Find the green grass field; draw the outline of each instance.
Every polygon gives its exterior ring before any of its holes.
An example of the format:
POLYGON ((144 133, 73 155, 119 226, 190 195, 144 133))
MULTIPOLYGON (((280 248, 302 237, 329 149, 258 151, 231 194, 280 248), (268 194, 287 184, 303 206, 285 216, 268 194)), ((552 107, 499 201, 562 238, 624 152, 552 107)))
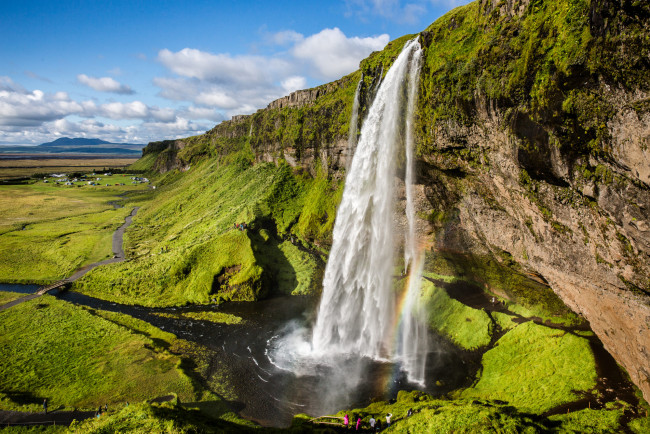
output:
POLYGON ((103 168, 104 172, 113 168, 121 168, 129 165, 138 159, 126 157, 124 158, 46 158, 0 159, 0 179, 6 179, 26 177, 30 177, 36 174, 49 173, 93 172, 103 168))
POLYGON ((232 324, 240 324, 243 322, 242 318, 234 315, 221 312, 216 312, 207 311, 203 312, 170 313, 155 313, 157 316, 180 319, 189 319, 219 323, 232 324))
MULTIPOLYGON (((118 201, 124 203, 125 199, 117 195, 144 189, 142 184, 121 186, 99 187, 84 185, 79 187, 59 185, 55 183, 34 182, 28 185, 0 185, 0 250, 4 253, 0 259, 0 282, 25 282, 44 283, 65 277, 81 266, 108 258, 112 255, 111 238, 114 230, 121 225, 130 211, 127 207, 116 209, 108 202, 118 201)), ((112 184, 131 178, 114 175, 112 184)))
POLYGON ((8 292, 0 291, 0 306, 9 302, 17 299, 25 295, 26 294, 22 294, 13 292, 8 292))
POLYGON ((164 348, 174 343, 175 337, 131 318, 116 314, 100 313, 72 305, 49 296, 43 297, 20 304, 0 313, 0 374, 1 408, 27 411, 38 411, 43 400, 47 398, 51 408, 72 407, 92 409, 101 404, 120 405, 126 402, 136 402, 175 392, 186 401, 198 400, 202 392, 181 368, 181 359, 164 348))

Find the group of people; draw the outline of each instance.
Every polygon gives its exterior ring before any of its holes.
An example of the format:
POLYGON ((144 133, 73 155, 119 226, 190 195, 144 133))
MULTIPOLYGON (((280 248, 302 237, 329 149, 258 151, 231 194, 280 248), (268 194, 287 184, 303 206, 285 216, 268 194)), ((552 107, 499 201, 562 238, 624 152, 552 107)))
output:
MULTIPOLYGON (((379 432, 382 428, 382 423, 379 418, 375 419, 371 414, 368 424, 371 432, 379 432)), ((363 423, 361 417, 357 417, 355 428, 358 431, 364 428, 363 423)), ((351 428, 349 415, 347 414, 343 417, 344 422, 344 426, 347 430, 351 428)), ((386 421, 386 428, 391 425, 392 413, 388 413, 385 417, 386 421)), ((406 416, 409 417, 415 413, 411 407, 408 411, 406 416)))
MULTIPOLYGON (((368 421, 368 424, 371 431, 380 431, 382 428, 382 424, 380 420, 373 417, 372 415, 368 421)), ((346 414, 343 419, 344 421, 344 426, 347 430, 351 428, 349 414, 346 414)), ((355 429, 358 431, 363 428, 362 421, 361 417, 357 417, 355 429)), ((386 420, 386 427, 389 427, 391 424, 392 413, 389 413, 385 416, 386 420)), ((409 410, 409 417, 412 413, 412 410, 409 410)))
POLYGON ((239 230, 242 231, 246 229, 248 227, 246 223, 245 222, 243 223, 238 223, 240 224, 234 223, 234 228, 239 230))
MULTIPOLYGON (((95 417, 99 419, 102 413, 102 408, 101 404, 98 408, 97 412, 95 413, 95 417)), ((108 411, 108 407, 106 403, 104 406, 104 412, 106 412, 108 411)), ((128 406, 128 403, 127 404, 128 406)))

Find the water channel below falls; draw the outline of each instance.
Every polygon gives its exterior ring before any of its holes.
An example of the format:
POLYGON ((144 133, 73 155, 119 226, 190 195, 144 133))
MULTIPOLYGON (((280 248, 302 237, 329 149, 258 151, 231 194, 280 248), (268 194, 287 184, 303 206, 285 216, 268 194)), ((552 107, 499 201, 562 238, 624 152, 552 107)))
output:
MULTIPOLYGON (((423 390, 434 395, 440 395, 464 385, 474 373, 465 359, 467 354, 433 334, 429 336, 433 350, 427 356, 426 388, 408 383, 405 372, 395 363, 351 355, 347 358, 339 357, 326 363, 296 366, 290 365, 294 355, 289 351, 277 347, 278 343, 287 341, 284 337, 305 330, 311 330, 319 300, 313 297, 285 296, 254 302, 230 302, 217 306, 197 306, 170 308, 154 308, 118 304, 70 291, 53 291, 49 294, 68 302, 90 308, 122 313, 147 322, 178 337, 205 347, 200 361, 195 359, 196 364, 208 362, 209 366, 203 377, 206 387, 223 396, 226 389, 230 392, 225 398, 233 410, 242 416, 266 426, 284 427, 289 425, 294 415, 300 413, 318 416, 335 412, 341 409, 366 406, 374 400, 394 399, 399 390, 423 390), (244 323, 231 325, 195 320, 161 317, 154 313, 180 313, 212 310, 242 317, 244 323), (209 384, 222 384, 223 389, 210 387, 209 384)), ((37 285, 12 285, 0 284, 0 290, 25 293, 33 293, 37 285)))

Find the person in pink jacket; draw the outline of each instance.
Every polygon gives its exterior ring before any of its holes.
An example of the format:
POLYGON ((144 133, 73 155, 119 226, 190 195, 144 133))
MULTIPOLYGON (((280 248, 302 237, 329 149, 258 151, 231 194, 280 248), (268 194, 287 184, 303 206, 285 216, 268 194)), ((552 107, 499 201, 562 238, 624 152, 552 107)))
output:
POLYGON ((349 427, 349 418, 348 414, 345 414, 344 419, 344 425, 347 430, 349 427))
POLYGON ((361 419, 359 416, 356 423, 356 430, 358 431, 360 427, 361 423, 361 419))

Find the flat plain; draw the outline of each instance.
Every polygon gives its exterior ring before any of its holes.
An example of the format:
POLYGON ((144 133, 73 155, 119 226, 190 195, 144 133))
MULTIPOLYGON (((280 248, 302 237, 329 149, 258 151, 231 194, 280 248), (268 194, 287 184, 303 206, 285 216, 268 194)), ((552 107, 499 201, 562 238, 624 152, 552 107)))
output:
POLYGON ((9 156, 0 154, 0 179, 7 179, 29 177, 35 174, 46 173, 92 172, 112 168, 120 168, 128 166, 137 160, 137 158, 129 157, 101 157, 73 156, 75 155, 57 157, 40 155, 13 155, 9 156))
POLYGON ((20 283, 46 283, 66 277, 81 266, 108 258, 112 254, 111 245, 112 234, 132 209, 127 206, 121 207, 125 200, 124 193, 148 189, 146 183, 132 180, 130 175, 110 175, 97 175, 72 182, 63 178, 50 178, 19 185, 0 185, 0 250, 4 253, 0 259, 0 281, 20 283))

